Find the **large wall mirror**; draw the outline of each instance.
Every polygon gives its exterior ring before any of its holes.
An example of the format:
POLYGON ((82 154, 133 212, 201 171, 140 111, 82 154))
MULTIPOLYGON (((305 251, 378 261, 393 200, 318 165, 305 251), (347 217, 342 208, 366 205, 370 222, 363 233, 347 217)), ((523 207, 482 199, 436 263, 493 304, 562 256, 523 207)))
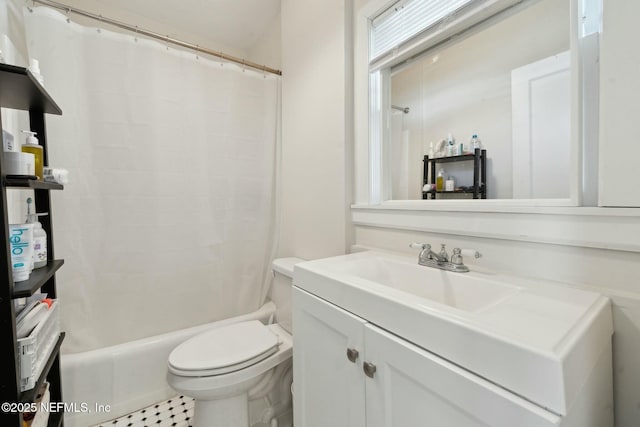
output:
POLYGON ((369 48, 371 148, 381 156, 379 177, 381 200, 460 199, 563 199, 570 204, 578 190, 580 115, 575 110, 580 98, 576 60, 580 46, 572 36, 577 19, 572 21, 575 0, 474 1, 404 0, 388 4, 370 20, 369 48), (477 147, 481 148, 482 163, 473 158, 477 147))

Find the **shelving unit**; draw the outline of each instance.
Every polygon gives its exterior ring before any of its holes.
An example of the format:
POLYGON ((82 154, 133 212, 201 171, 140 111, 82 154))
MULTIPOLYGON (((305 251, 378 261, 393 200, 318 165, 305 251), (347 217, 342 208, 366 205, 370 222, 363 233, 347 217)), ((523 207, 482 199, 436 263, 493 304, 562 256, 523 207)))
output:
POLYGON ((442 163, 465 162, 473 161, 473 186, 467 189, 458 189, 451 191, 440 190, 422 191, 422 199, 438 199, 437 194, 448 194, 452 195, 463 194, 472 194, 473 199, 486 199, 487 192, 486 175, 486 150, 476 149, 473 154, 435 158, 430 158, 426 155, 424 156, 423 175, 423 185, 429 183, 429 176, 431 183, 436 183, 436 164, 442 163))
MULTIPOLYGON (((2 216, 2 225, 0 225, 0 239, 4 253, 0 267, 0 403, 11 402, 31 403, 39 387, 47 380, 50 384, 51 402, 62 402, 59 351, 65 336, 65 332, 61 332, 34 389, 20 392, 20 375, 18 362, 14 299, 31 296, 40 288, 51 298, 57 298, 55 273, 63 264, 64 260, 54 260, 53 230, 50 191, 63 189, 63 185, 39 181, 31 177, 8 176, 2 167, 3 153, 0 149, 0 174, 2 178, 0 189, 0 212, 2 216), (34 270, 28 280, 14 284, 10 262, 7 193, 12 188, 34 190, 36 212, 50 214, 39 219, 47 235, 48 263, 46 267, 34 270)), ((26 68, 0 64, 0 107, 28 111, 30 122, 30 129, 38 134, 39 141, 43 148, 44 164, 48 164, 45 119, 45 114, 61 115, 62 111, 46 91, 26 68)), ((18 413, 0 412, 0 426, 5 427, 22 427, 22 415, 18 413)), ((63 425, 63 413, 50 413, 48 427, 58 427, 63 425)))

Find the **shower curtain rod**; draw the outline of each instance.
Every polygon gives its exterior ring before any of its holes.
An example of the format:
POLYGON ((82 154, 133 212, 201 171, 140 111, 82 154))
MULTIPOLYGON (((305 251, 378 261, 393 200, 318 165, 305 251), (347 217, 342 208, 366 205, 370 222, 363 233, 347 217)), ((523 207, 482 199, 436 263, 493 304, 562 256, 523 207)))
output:
POLYGON ((79 9, 51 0, 31 0, 34 4, 37 3, 69 13, 74 13, 92 19, 118 27, 125 30, 134 32, 138 34, 165 41, 165 42, 187 48, 194 51, 203 53, 248 67, 277 75, 282 75, 282 71, 264 65, 260 65, 251 61, 235 57, 221 52, 217 52, 200 46, 151 31, 134 26, 112 19, 108 18, 79 9))

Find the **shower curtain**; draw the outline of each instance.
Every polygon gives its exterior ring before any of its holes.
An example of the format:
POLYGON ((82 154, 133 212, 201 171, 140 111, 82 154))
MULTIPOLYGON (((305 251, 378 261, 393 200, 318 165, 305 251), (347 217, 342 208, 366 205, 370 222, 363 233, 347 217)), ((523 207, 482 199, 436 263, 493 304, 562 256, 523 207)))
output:
POLYGON ((25 13, 29 57, 39 60, 46 87, 63 111, 63 116, 46 116, 50 166, 69 169, 71 181, 62 192, 52 192, 55 256, 66 260, 56 279, 62 311, 62 329, 68 332, 64 352, 71 353, 103 347, 245 313, 256 309, 264 302, 272 258, 276 219, 275 183, 279 101, 279 78, 215 61, 153 41, 74 23, 55 11, 41 7, 25 13))

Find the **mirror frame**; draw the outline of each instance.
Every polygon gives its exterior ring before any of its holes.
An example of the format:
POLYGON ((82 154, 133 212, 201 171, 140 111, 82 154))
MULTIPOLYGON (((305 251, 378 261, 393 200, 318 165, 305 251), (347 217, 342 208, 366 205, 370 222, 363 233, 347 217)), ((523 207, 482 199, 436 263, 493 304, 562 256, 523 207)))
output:
MULTIPOLYGON (((582 1, 570 0, 570 52, 572 66, 570 74, 571 90, 570 197, 565 199, 497 199, 471 200, 389 200, 390 185, 385 153, 387 149, 383 141, 384 108, 375 109, 374 99, 380 106, 389 101, 383 98, 387 92, 384 81, 389 74, 390 67, 400 62, 409 55, 424 51, 429 47, 415 42, 403 50, 399 50, 382 64, 376 64, 376 69, 371 71, 369 61, 369 36, 371 19, 394 2, 387 0, 361 0, 356 2, 354 18, 354 132, 355 144, 354 151, 355 173, 354 179, 355 191, 353 208, 375 207, 385 209, 420 210, 488 211, 507 212, 519 207, 539 208, 544 207, 574 207, 583 205, 585 189, 583 184, 594 181, 583 175, 583 135, 598 130, 597 119, 585 128, 583 116, 588 114, 591 119, 595 108, 597 118, 598 104, 582 102, 593 98, 584 94, 585 90, 598 92, 599 85, 596 77, 585 83, 583 69, 595 67, 597 76, 597 43, 590 48, 581 42, 579 19, 582 1)), ((597 137, 590 143, 597 148, 597 137)), ((589 187, 591 194, 595 189, 589 187)))

